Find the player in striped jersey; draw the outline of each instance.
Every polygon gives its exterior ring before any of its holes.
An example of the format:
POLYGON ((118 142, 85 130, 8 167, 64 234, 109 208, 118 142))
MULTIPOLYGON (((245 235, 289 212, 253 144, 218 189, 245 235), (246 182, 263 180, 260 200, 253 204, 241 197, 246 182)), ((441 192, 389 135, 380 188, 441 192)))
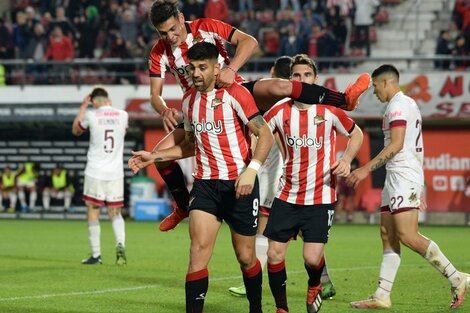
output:
MULTIPOLYGON (((176 119, 177 109, 167 107, 162 97, 165 73, 167 69, 173 74, 184 91, 191 87, 192 83, 188 68, 188 59, 186 53, 191 46, 200 41, 210 42, 216 45, 220 53, 218 61, 221 65, 221 71, 217 83, 217 87, 227 87, 234 82, 244 81, 238 74, 239 70, 251 56, 257 45, 256 39, 227 24, 220 21, 205 18, 196 20, 192 22, 185 22, 183 14, 179 12, 178 7, 179 2, 175 0, 158 0, 153 3, 150 13, 151 22, 162 38, 151 49, 149 60, 149 67, 151 86, 151 103, 154 108, 162 117, 165 130, 171 133, 156 145, 155 150, 171 147, 180 142, 184 139, 184 130, 175 128, 178 124, 176 119), (237 46, 235 55, 230 62, 224 43, 229 43, 237 46)), ((367 87, 370 78, 366 75, 362 76, 343 93, 331 90, 321 86, 305 84, 279 79, 268 79, 247 83, 246 86, 254 96, 259 108, 264 111, 268 109, 276 102, 285 97, 291 97, 305 103, 326 103, 351 110, 357 106, 359 96, 367 87)), ((186 187, 181 169, 176 162, 157 162, 156 166, 167 185, 177 204, 173 213, 160 223, 160 230, 165 231, 172 229, 187 215, 188 192, 186 187)))
POLYGON ((372 78, 375 93, 380 102, 387 104, 383 118, 384 148, 379 154, 362 167, 351 172, 347 179, 348 184, 355 187, 371 172, 385 165, 386 169, 385 185, 382 192, 381 217, 381 237, 383 244, 383 257, 380 270, 378 287, 374 295, 364 300, 350 303, 355 308, 387 308, 391 307, 390 295, 396 274, 400 264, 400 242, 422 256, 448 280, 451 286, 452 299, 450 307, 457 308, 462 304, 470 283, 470 277, 468 273, 459 272, 441 251, 436 243, 420 234, 418 228, 418 210, 425 207, 425 202, 423 197, 424 179, 423 167, 424 151, 421 127, 422 123, 421 113, 416 102, 401 91, 399 83, 399 72, 393 65, 385 64, 374 70, 372 78))
POLYGON ((184 129, 186 133, 185 140, 177 145, 167 149, 150 152, 143 151, 133 152, 133 157, 129 161, 130 168, 135 172, 151 164, 156 160, 166 161, 182 158, 196 154, 195 179, 189 202, 189 230, 191 242, 189 267, 186 279, 186 312, 202 312, 208 287, 208 272, 207 267, 213 251, 218 231, 223 220, 230 226, 233 246, 242 271, 251 313, 261 313, 262 269, 255 253, 255 238, 258 221, 259 192, 256 176, 257 171, 268 155, 273 142, 273 136, 256 106, 253 98, 246 88, 238 84, 233 84, 226 88, 216 88, 216 77, 221 73, 220 65, 217 61, 219 53, 215 45, 203 41, 190 48, 187 53, 190 60, 190 72, 195 85, 183 96, 184 129), (245 126, 259 138, 255 150, 251 153, 245 130, 245 126))
MULTIPOLYGON (((349 174, 350 164, 362 144, 362 130, 340 109, 324 105, 310 106, 290 99, 275 105, 265 116, 268 124, 276 134, 285 160, 277 194, 272 206, 264 235, 269 238, 268 259, 268 273, 271 290, 275 300, 278 313, 288 312, 288 308, 285 282, 287 278, 285 264, 285 258, 290 238, 296 236, 300 230, 304 241, 303 256, 308 275, 307 304, 307 312, 319 312, 322 303, 320 279, 325 264, 323 254, 324 246, 327 241, 334 214, 334 204, 336 200, 335 175, 345 176, 349 174), (350 138, 347 148, 341 159, 335 160, 335 141, 337 132, 350 138)), ((317 78, 317 69, 315 63, 306 55, 298 55, 293 58, 291 78, 314 84, 317 78)))
POLYGON ((83 260, 81 264, 101 264, 100 225, 99 220, 101 207, 105 205, 108 209, 108 217, 112 224, 116 242, 116 265, 126 264, 125 247, 125 223, 120 211, 124 205, 124 179, 123 158, 124 140, 128 125, 128 115, 126 111, 118 109, 112 107, 107 91, 101 87, 95 87, 91 93, 85 97, 72 126, 72 133, 77 136, 82 135, 86 130, 90 130, 90 140, 85 171, 83 198, 87 206, 87 213, 89 240, 91 251, 90 258, 83 260), (90 104, 94 107, 88 110, 90 104))

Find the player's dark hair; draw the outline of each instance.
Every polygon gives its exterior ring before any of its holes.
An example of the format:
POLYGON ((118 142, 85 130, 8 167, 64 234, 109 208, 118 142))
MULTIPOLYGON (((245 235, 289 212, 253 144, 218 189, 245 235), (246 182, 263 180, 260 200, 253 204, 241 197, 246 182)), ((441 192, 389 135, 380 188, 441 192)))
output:
POLYGON ((103 97, 108 98, 108 94, 106 90, 104 88, 100 87, 95 87, 92 91, 90 95, 90 99, 93 100, 93 98, 98 97, 103 97))
POLYGON ((178 8, 179 4, 178 0, 156 0, 152 5, 149 15, 152 25, 155 27, 163 23, 172 17, 178 18, 180 12, 178 8))
POLYGON ((295 65, 306 65, 312 68, 314 72, 314 75, 317 76, 318 72, 317 66, 314 60, 311 59, 308 55, 304 54, 296 54, 292 59, 292 61, 290 67, 290 72, 292 75, 292 70, 295 65))
POLYGON ((396 67, 390 64, 384 64, 374 70, 371 75, 373 79, 383 74, 391 74, 395 76, 397 81, 399 81, 399 72, 396 67))
POLYGON ((290 78, 291 67, 292 57, 288 56, 282 56, 278 58, 275 61, 273 66, 274 74, 277 78, 281 78, 288 79, 290 78))
POLYGON ((214 44, 206 42, 199 42, 192 46, 187 52, 187 56, 190 60, 194 60, 198 61, 205 60, 217 59, 219 55, 219 52, 217 48, 214 44))

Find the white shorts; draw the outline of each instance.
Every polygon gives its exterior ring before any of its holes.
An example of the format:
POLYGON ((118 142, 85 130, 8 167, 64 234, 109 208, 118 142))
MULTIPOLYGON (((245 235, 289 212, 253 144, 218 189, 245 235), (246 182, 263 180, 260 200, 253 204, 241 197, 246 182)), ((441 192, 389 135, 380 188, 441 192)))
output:
POLYGON ((278 190, 279 179, 282 174, 282 169, 280 165, 275 163, 271 163, 268 167, 263 167, 262 171, 258 174, 259 185, 260 199, 260 206, 267 208, 271 208, 274 199, 278 190))
POLYGON ((384 188, 383 187, 381 198, 381 209, 382 213, 390 212, 393 214, 413 209, 418 209, 425 206, 423 195, 424 187, 423 185, 406 179, 403 175, 398 172, 387 171, 384 188))
POLYGON ((27 182, 23 182, 18 180, 16 184, 17 187, 23 187, 32 188, 36 186, 36 181, 27 182))
POLYGON ((124 178, 116 179, 118 180, 105 181, 93 178, 89 176, 85 175, 84 184, 83 198, 86 203, 96 206, 106 206, 109 208, 118 208, 124 206, 124 178))

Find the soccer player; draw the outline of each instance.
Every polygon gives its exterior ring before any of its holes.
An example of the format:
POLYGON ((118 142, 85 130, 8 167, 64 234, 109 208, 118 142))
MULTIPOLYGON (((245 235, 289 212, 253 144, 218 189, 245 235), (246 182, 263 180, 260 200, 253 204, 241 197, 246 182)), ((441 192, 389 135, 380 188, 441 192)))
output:
POLYGON ((384 64, 373 71, 372 77, 374 92, 380 102, 387 104, 383 118, 384 146, 383 150, 365 165, 351 172, 347 179, 348 184, 355 187, 371 172, 385 165, 386 169, 385 185, 382 192, 381 217, 381 237, 383 244, 383 257, 380 270, 378 287, 373 295, 367 299, 350 303, 355 308, 387 308, 391 307, 390 295, 396 274, 400 264, 400 243, 421 255, 447 279, 451 286, 452 299, 450 307, 457 308, 462 304, 469 285, 469 275, 458 271, 442 252, 436 243, 420 234, 418 230, 418 213, 420 207, 426 207, 422 196, 424 187, 423 158, 424 150, 422 132, 422 118, 418 107, 415 101, 401 92, 399 81, 399 71, 392 65, 384 64))
POLYGON ((201 42, 191 47, 187 53, 189 60, 189 69, 194 86, 187 91, 183 98, 184 129, 186 133, 185 140, 177 145, 164 150, 157 150, 150 153, 143 151, 133 152, 133 156, 129 161, 129 167, 135 172, 151 164, 156 160, 166 161, 187 157, 196 154, 195 180, 190 196, 189 208, 190 258, 185 287, 186 293, 186 312, 202 312, 208 287, 208 272, 207 267, 212 254, 218 232, 224 219, 230 227, 233 247, 241 269, 249 303, 249 313, 261 313, 262 269, 255 253, 255 241, 259 204, 259 193, 256 173, 268 155, 273 142, 273 135, 258 110, 251 95, 246 88, 238 84, 233 84, 226 88, 216 88, 216 77, 221 73, 221 67, 217 60, 219 55, 217 47, 209 42, 201 42), (250 144, 247 138, 244 125, 259 138, 251 159, 250 144))
POLYGON ((36 164, 32 162, 27 162, 19 168, 17 172, 16 182, 18 191, 18 199, 19 197, 22 212, 26 212, 29 210, 35 210, 35 206, 37 198, 37 186, 36 186, 39 174, 38 173, 36 164), (25 191, 28 191, 29 195, 29 207, 26 201, 26 195, 25 191))
MULTIPOLYGON (((221 21, 206 18, 198 19, 192 22, 186 22, 183 15, 178 9, 179 2, 175 0, 158 0, 153 3, 149 16, 153 25, 158 32, 161 38, 151 50, 149 58, 149 67, 151 86, 151 103, 153 107, 162 117, 165 130, 171 133, 156 145, 155 149, 160 150, 173 146, 183 140, 185 135, 183 128, 177 128, 176 109, 167 107, 162 97, 163 86, 166 68, 174 75, 185 93, 193 84, 188 69, 188 59, 186 53, 191 46, 200 41, 210 42, 216 45, 220 53, 218 61, 221 65, 221 71, 217 78, 217 87, 227 87, 234 82, 242 82, 243 78, 238 75, 238 71, 251 56, 257 45, 256 39, 241 31, 221 21), (236 53, 230 62, 224 43, 229 43, 237 46, 236 53)), ((266 111, 276 102, 285 97, 290 97, 306 103, 326 103, 352 110, 357 106, 359 97, 368 85, 369 77, 360 76, 356 83, 348 87, 345 93, 337 92, 318 85, 311 85, 279 79, 267 79, 246 83, 246 87, 253 94, 257 104, 262 111, 266 111)), ((177 162, 157 162, 156 167, 167 185, 176 203, 174 210, 160 225, 160 230, 165 231, 171 230, 188 214, 186 210, 189 199, 189 194, 184 181, 184 176, 177 162)))
POLYGON ((15 211, 17 200, 16 173, 12 170, 10 166, 7 165, 4 170, 1 176, 0 187, 0 212, 4 211, 3 202, 3 197, 9 197, 9 205, 7 209, 7 213, 14 213, 15 211))
POLYGON ((44 210, 47 211, 50 209, 51 198, 56 199, 64 199, 64 212, 69 212, 71 204, 75 189, 71 181, 69 181, 68 176, 67 170, 63 168, 60 164, 56 164, 56 166, 48 179, 48 184, 44 188, 42 192, 42 201, 44 210))
MULTIPOLYGON (((336 198, 335 175, 345 176, 349 174, 351 161, 357 153, 362 143, 363 136, 361 130, 341 109, 324 105, 307 105, 289 99, 274 106, 265 117, 270 128, 275 132, 284 156, 283 172, 276 197, 273 202, 264 235, 269 239, 268 256, 268 271, 269 283, 276 305, 277 313, 288 312, 286 289, 286 275, 285 258, 290 239, 300 231, 304 242, 303 256, 308 277, 307 302, 307 313, 319 312, 322 302, 320 281, 324 263, 323 251, 329 236, 329 231, 333 221, 336 198), (341 159, 335 161, 335 141, 337 132, 350 138, 348 145, 341 159)), ((291 71, 292 79, 300 80, 307 83, 314 83, 317 78, 317 66, 306 54, 294 56, 291 71)))
POLYGON ((109 220, 111 221, 116 241, 116 265, 122 265, 127 263, 125 252, 125 223, 120 211, 124 205, 124 184, 123 151, 125 134, 128 126, 128 116, 127 112, 112 107, 107 91, 102 87, 97 86, 93 89, 91 93, 85 97, 78 113, 73 123, 72 133, 77 136, 81 136, 88 128, 90 132, 90 140, 85 171, 83 198, 87 206, 88 231, 91 255, 88 259, 82 260, 82 264, 102 264, 100 238, 101 231, 99 221, 100 209, 103 205, 107 207, 109 220), (93 109, 87 109, 90 103, 93 109))
MULTIPOLYGON (((263 235, 267 222, 269 216, 269 212, 276 194, 279 180, 282 174, 282 170, 283 162, 281 153, 277 145, 273 145, 267 158, 261 167, 257 174, 259 180, 260 200, 259 220, 256 238, 256 255, 260 262, 263 270, 267 262, 268 239, 263 235)), ((276 78, 291 79, 291 69, 292 57, 288 56, 278 57, 270 70, 271 77, 276 78)), ((332 298, 337 292, 329 276, 326 264, 325 264, 321 278, 322 288, 322 299, 332 298)), ((235 296, 246 296, 245 286, 229 287, 229 292, 235 296)), ((256 137, 253 136, 253 142, 256 143, 256 137)))

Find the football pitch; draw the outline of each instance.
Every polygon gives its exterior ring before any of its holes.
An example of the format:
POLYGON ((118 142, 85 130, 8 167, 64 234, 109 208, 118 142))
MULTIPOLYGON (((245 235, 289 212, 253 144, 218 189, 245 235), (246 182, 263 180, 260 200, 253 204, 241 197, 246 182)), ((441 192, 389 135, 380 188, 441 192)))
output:
MULTIPOLYGON (((174 313, 185 312, 184 287, 189 252, 188 223, 183 223, 170 233, 160 233, 156 223, 130 221, 126 223, 126 249, 128 265, 119 268, 115 264, 114 238, 111 225, 108 221, 101 222, 101 243, 103 265, 84 266, 80 264, 81 259, 88 257, 88 238, 86 221, 52 221, 0 220, 0 312, 129 312, 136 313, 143 312, 174 313)), ((333 225, 330 241, 326 249, 327 262, 338 293, 332 300, 324 301, 321 312, 361 312, 349 307, 349 302, 365 298, 375 291, 381 259, 381 245, 378 225, 333 225)), ((421 257, 402 247, 402 260, 392 294, 392 308, 386 312, 447 312, 451 298, 448 282, 421 257)), ((224 225, 221 229, 212 260, 209 266, 209 289, 205 304, 205 313, 248 313, 247 299, 230 296, 226 289, 242 284, 240 270, 232 249, 228 227, 224 225)), ((435 241, 459 270, 470 272, 470 227, 454 227, 426 226, 421 228, 421 232, 435 241)), ((286 263, 288 274, 288 296, 290 313, 305 312, 306 276, 301 255, 301 240, 290 244, 286 263)), ((265 313, 276 312, 266 273, 263 278, 263 308, 265 313)), ((457 312, 470 312, 470 296, 457 312)))

